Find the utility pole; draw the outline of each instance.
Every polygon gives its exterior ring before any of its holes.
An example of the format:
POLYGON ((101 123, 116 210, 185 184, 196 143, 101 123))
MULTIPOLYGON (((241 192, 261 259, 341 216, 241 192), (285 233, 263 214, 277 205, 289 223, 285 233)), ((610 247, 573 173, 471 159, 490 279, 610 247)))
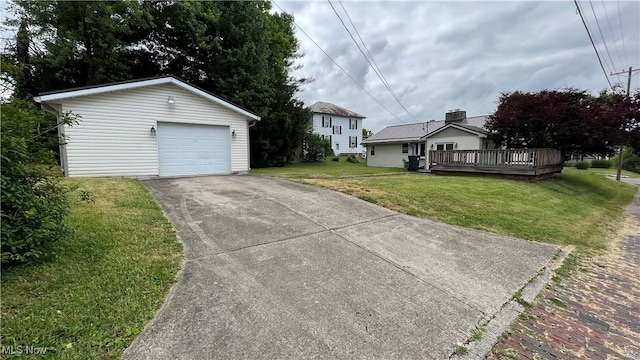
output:
MULTIPOLYGON (((621 144, 619 147, 619 151, 617 167, 616 181, 620 181, 622 168, 624 149, 624 145, 621 144)), ((628 72, 627 86, 626 93, 627 96, 630 100, 630 93, 632 73, 636 71, 640 71, 640 69, 634 69, 631 67, 629 67, 628 72)), ((610 76, 624 74, 626 71, 625 72, 611 73, 610 76)))

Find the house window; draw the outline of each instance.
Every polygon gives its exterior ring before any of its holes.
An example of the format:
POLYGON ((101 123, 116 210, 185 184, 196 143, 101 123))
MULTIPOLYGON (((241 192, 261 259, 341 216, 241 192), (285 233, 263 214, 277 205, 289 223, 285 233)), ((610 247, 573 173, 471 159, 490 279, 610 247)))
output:
POLYGON ((321 135, 321 138, 324 140, 328 140, 329 142, 330 144, 332 140, 332 136, 330 135, 321 135))
POLYGON ((375 155, 375 146, 372 145, 370 150, 370 154, 371 156, 375 155))
POLYGON ((331 128, 332 118, 327 116, 328 117, 322 116, 322 127, 325 128, 331 128))
POLYGON ((353 130, 357 130, 357 119, 349 119, 349 129, 353 130))
POLYGON ((336 143, 335 146, 336 146, 336 150, 339 150, 339 143, 336 143))
POLYGON ((418 155, 422 156, 425 156, 426 145, 427 144, 424 143, 420 144, 420 154, 418 155))
POLYGON ((403 153, 408 153, 408 143, 403 143, 402 146, 402 153, 405 154, 403 153))
POLYGON ((357 146, 357 136, 350 136, 349 139, 350 144, 350 148, 356 148, 357 146))
POLYGON ((453 150, 454 148, 454 143, 438 143, 440 144, 436 144, 436 150, 453 150))
POLYGON ((337 125, 333 126, 333 134, 338 134, 338 135, 342 134, 341 126, 340 125, 337 125))

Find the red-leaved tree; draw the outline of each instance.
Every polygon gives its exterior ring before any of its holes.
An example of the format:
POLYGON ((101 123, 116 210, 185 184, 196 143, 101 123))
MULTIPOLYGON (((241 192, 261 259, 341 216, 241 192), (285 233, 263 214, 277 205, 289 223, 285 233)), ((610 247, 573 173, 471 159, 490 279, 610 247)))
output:
POLYGON ((592 96, 585 91, 573 89, 545 90, 535 93, 524 92, 502 93, 497 110, 489 119, 486 126, 494 143, 511 148, 554 148, 562 150, 564 154, 572 153, 582 155, 611 155, 615 150, 616 145, 624 144, 634 146, 637 150, 640 145, 640 90, 630 97, 618 90, 601 92, 598 96, 592 96))

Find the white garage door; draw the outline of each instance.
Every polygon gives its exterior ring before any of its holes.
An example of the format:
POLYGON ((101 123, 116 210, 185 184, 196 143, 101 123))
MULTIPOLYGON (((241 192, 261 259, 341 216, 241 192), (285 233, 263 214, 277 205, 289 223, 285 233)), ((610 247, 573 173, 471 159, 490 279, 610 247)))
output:
POLYGON ((199 175, 212 174, 230 174, 230 154, 229 127, 204 125, 169 123, 158 123, 157 134, 158 140, 159 176, 199 175))

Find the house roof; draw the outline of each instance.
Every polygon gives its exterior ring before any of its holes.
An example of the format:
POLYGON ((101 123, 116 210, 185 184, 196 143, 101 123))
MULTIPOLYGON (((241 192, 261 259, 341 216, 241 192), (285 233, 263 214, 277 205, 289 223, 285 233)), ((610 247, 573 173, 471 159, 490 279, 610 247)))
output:
POLYGON ((362 144, 389 143, 406 142, 419 141, 421 137, 427 134, 427 125, 432 123, 415 123, 389 126, 367 138, 362 141, 362 144))
POLYGON ((346 117, 359 118, 363 119, 366 118, 365 116, 344 108, 334 104, 323 102, 317 102, 313 104, 308 108, 314 113, 318 113, 332 115, 342 116, 346 117))
POLYGON ((385 128, 377 133, 362 141, 362 144, 401 143, 404 142, 416 142, 444 129, 445 126, 453 124, 466 131, 474 132, 480 135, 485 135, 489 133, 484 127, 489 116, 481 116, 469 117, 463 120, 454 122, 446 123, 445 120, 389 126, 385 128))
POLYGON ((222 99, 206 91, 188 83, 174 76, 164 76, 162 77, 149 78, 104 84, 45 92, 34 98, 35 102, 54 102, 58 100, 105 93, 132 89, 163 84, 172 84, 202 97, 231 110, 239 113, 255 120, 260 120, 259 116, 232 103, 222 99))
POLYGON ((431 131, 426 135, 422 138, 428 138, 433 136, 449 128, 456 128, 463 131, 479 136, 484 137, 490 133, 486 129, 475 126, 463 124, 459 124, 452 122, 444 125, 435 130, 431 131))

